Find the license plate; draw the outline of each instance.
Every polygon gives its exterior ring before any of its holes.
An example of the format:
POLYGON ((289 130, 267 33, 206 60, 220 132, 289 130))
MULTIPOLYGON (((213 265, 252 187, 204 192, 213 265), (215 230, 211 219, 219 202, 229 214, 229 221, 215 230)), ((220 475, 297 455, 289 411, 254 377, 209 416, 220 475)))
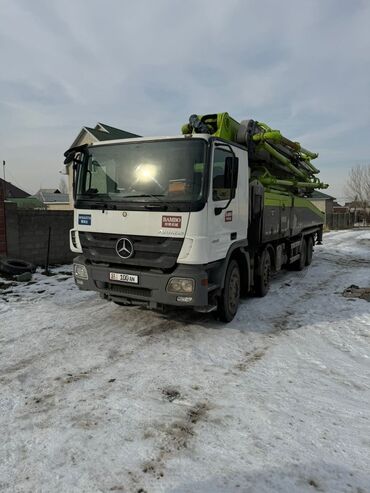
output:
POLYGON ((137 284, 139 281, 139 277, 136 275, 127 274, 123 273, 118 273, 110 272, 109 276, 111 281, 117 281, 137 284))

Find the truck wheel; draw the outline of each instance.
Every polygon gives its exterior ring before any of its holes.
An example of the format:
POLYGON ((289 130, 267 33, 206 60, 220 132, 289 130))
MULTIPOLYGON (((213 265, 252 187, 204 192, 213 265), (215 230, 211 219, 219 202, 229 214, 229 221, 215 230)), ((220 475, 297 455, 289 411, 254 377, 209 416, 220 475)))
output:
POLYGON ((313 240, 312 236, 308 236, 306 244, 307 242, 306 248, 307 246, 305 265, 307 266, 311 264, 313 255, 313 240))
POLYGON ((300 258, 292 264, 291 265, 292 269, 298 271, 299 271, 303 270, 306 264, 307 252, 307 245, 306 241, 303 237, 301 241, 300 252, 300 258))
POLYGON ((239 264, 234 258, 229 264, 226 272, 224 288, 218 303, 218 315, 221 321, 226 322, 230 322, 234 317, 238 309, 240 297, 240 288, 241 284, 239 264))
POLYGON ((261 257, 259 269, 259 275, 256 276, 255 285, 255 291, 256 295, 260 297, 264 297, 267 293, 269 289, 270 284, 271 272, 271 258, 269 252, 265 249, 261 257))
POLYGON ((128 304, 123 302, 115 301, 113 301, 113 303, 119 306, 128 306, 128 304))

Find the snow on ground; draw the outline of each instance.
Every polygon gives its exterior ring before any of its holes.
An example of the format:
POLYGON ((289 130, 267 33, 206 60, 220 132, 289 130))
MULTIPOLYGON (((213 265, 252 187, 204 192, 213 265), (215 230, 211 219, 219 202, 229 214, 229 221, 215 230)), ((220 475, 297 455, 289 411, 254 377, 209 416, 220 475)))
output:
POLYGON ((138 308, 126 308, 102 301, 96 294, 78 291, 68 273, 70 266, 59 268, 55 276, 47 277, 39 273, 34 276, 35 283, 7 287, 0 296, 0 490, 11 492, 132 492, 136 493, 245 492, 370 492, 370 304, 364 300, 344 298, 340 293, 351 284, 370 286, 370 231, 329 232, 324 238, 324 245, 316 247, 313 264, 302 272, 280 272, 273 281, 270 293, 263 299, 249 298, 244 300, 234 321, 226 326, 207 316, 174 310, 165 316, 138 308))

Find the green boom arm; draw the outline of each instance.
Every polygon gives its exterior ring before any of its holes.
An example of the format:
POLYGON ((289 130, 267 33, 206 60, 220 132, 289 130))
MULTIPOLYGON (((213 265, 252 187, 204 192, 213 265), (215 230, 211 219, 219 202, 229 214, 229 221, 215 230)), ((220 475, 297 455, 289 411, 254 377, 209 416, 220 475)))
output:
POLYGON ((320 172, 310 161, 316 159, 319 155, 306 149, 298 142, 294 142, 282 135, 279 130, 274 130, 264 123, 249 120, 238 122, 230 117, 228 113, 220 113, 207 115, 192 115, 189 120, 182 128, 183 134, 200 133, 205 133, 244 145, 249 149, 249 161, 253 177, 258 179, 266 186, 271 188, 286 189, 310 194, 316 188, 327 189, 328 185, 321 182, 314 176, 320 172))

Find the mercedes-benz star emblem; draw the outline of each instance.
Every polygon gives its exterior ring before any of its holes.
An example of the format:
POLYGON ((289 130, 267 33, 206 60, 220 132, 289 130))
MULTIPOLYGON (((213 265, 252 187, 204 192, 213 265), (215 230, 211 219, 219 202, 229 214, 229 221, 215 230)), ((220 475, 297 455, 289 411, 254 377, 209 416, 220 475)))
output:
POLYGON ((116 246, 116 251, 119 256, 124 259, 128 259, 132 256, 134 252, 134 248, 132 242, 127 238, 121 238, 117 241, 116 246))

